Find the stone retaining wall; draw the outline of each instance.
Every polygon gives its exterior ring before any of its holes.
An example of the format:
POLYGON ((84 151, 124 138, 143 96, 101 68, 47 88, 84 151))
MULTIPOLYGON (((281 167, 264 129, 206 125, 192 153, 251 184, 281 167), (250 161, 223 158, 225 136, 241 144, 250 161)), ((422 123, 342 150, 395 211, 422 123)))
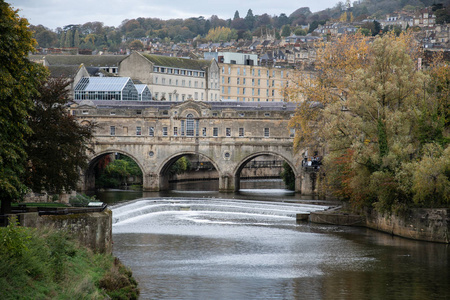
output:
POLYGON ((411 209, 409 212, 402 215, 385 215, 372 212, 367 215, 366 222, 367 227, 389 233, 395 235, 418 240, 445 243, 450 243, 450 238, 449 234, 450 228, 450 208, 444 208, 442 209, 411 209))
POLYGON ((395 235, 416 240, 444 243, 450 243, 450 208, 444 208, 442 209, 411 209, 406 213, 399 215, 392 214, 388 215, 380 214, 374 211, 368 213, 364 216, 348 214, 337 211, 313 212, 310 216, 311 223, 329 224, 347 226, 362 226, 395 235))
POLYGON ((112 213, 108 208, 102 212, 97 212, 62 215, 43 215, 41 216, 37 213, 29 213, 17 214, 17 215, 22 226, 38 228, 45 226, 53 227, 57 229, 62 229, 68 231, 78 238, 81 244, 91 249, 95 252, 102 253, 112 253, 112 213))

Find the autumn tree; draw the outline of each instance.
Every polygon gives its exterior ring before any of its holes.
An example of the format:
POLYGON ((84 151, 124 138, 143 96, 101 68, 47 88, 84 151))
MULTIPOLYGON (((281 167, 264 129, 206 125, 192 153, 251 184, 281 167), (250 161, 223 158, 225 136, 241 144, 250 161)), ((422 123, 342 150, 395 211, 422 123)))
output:
POLYGON ((448 204, 450 185, 450 160, 445 125, 445 108, 449 105, 447 87, 450 78, 446 64, 432 65, 428 70, 422 71, 417 66, 419 53, 414 40, 410 34, 396 35, 392 33, 377 38, 372 42, 361 36, 342 37, 335 42, 325 45, 319 50, 315 72, 305 77, 298 77, 297 84, 291 87, 292 96, 301 95, 299 109, 291 124, 299 129, 295 140, 298 148, 321 145, 327 149, 324 165, 329 185, 337 195, 350 201, 354 207, 374 207, 381 212, 407 208, 414 205, 431 206, 448 204))
POLYGON ((27 144, 24 148, 28 156, 27 170, 25 175, 25 184, 32 190, 38 192, 45 191, 56 194, 66 191, 75 190, 79 179, 79 170, 87 167, 89 144, 92 134, 93 124, 79 124, 68 111, 69 97, 69 81, 61 78, 51 78, 46 80, 42 80, 38 88, 39 94, 33 98, 35 105, 28 119, 28 124, 33 132, 26 140, 27 144))
POLYGON ((32 37, 32 33, 29 29, 27 20, 19 17, 17 11, 12 9, 6 2, 0 1, 0 114, 0 186, 1 214, 9 213, 12 201, 19 200, 26 190, 26 186, 20 181, 25 169, 26 155, 24 148, 26 144, 26 136, 32 133, 26 119, 33 104, 31 99, 36 93, 37 83, 47 74, 43 68, 32 63, 27 59, 28 53, 34 50, 34 41, 32 37))

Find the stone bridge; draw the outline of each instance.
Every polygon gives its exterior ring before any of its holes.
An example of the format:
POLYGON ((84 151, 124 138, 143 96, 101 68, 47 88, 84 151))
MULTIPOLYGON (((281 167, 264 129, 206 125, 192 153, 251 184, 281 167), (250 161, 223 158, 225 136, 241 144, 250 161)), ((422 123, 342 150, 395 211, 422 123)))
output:
POLYGON ((219 191, 230 192, 238 191, 240 186, 240 174, 245 165, 254 158, 264 155, 273 155, 286 161, 294 171, 296 179, 296 191, 307 194, 312 193, 311 184, 302 168, 302 155, 293 152, 293 131, 288 128, 288 123, 296 107, 290 103, 240 102, 202 102, 194 101, 176 102, 154 101, 147 102, 129 101, 94 101, 84 100, 71 107, 72 114, 76 116, 81 123, 86 122, 95 123, 97 127, 93 144, 94 154, 91 155, 88 169, 83 172, 81 190, 91 190, 95 185, 94 167, 103 156, 113 153, 120 153, 130 157, 139 165, 143 174, 143 191, 158 191, 168 189, 169 177, 167 172, 170 166, 181 157, 187 155, 202 155, 213 164, 219 175, 219 191))

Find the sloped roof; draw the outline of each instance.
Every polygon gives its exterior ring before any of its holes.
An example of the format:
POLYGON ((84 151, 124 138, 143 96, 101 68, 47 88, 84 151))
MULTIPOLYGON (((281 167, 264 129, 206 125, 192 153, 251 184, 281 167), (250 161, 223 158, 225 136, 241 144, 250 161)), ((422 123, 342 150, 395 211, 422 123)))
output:
POLYGON ((135 84, 135 86, 139 94, 142 94, 146 87, 147 88, 148 88, 146 84, 135 84))
POLYGON ((143 56, 155 65, 158 66, 177 68, 183 69, 196 70, 203 70, 210 66, 211 62, 206 60, 197 60, 174 57, 171 57, 158 55, 142 54, 143 56))
POLYGON ((50 72, 50 77, 55 78, 74 78, 78 72, 80 68, 80 66, 76 65, 69 66, 63 65, 65 66, 49 66, 48 68, 50 72))
POLYGON ((109 67, 118 66, 121 61, 127 57, 124 55, 46 55, 45 58, 49 65, 79 65, 83 63, 86 67, 109 67))
POLYGON ((82 90, 83 91, 121 91, 125 86, 131 79, 130 77, 83 77, 78 83, 75 88, 76 91, 82 90))

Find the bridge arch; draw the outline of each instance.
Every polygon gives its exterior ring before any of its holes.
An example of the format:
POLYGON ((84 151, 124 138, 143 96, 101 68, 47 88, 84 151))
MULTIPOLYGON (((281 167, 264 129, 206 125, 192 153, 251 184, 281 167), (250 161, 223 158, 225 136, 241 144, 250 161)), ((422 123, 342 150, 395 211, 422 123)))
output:
POLYGON ((114 149, 109 149, 101 151, 102 152, 97 152, 89 158, 88 166, 84 172, 82 178, 83 190, 87 191, 95 189, 95 166, 99 163, 100 159, 101 159, 107 155, 118 153, 126 156, 130 158, 137 164, 141 171, 143 175, 142 181, 146 180, 145 179, 145 170, 142 163, 132 154, 126 151, 116 148, 112 148, 114 149))
POLYGON ((294 164, 290 159, 283 155, 279 153, 272 151, 260 151, 248 155, 239 162, 238 163, 233 171, 233 176, 235 181, 234 183, 234 187, 235 191, 239 191, 240 187, 240 176, 241 172, 247 163, 248 163, 252 160, 260 156, 269 155, 270 155, 282 158, 289 165, 293 171, 295 175, 296 181, 298 176, 298 172, 294 164))
POLYGON ((159 190, 167 190, 169 187, 169 176, 168 171, 171 166, 179 159, 184 156, 189 155, 196 155, 200 154, 211 162, 218 173, 221 174, 221 170, 217 162, 209 156, 199 151, 182 151, 176 153, 169 156, 165 159, 163 161, 158 168, 157 173, 159 176, 159 190))

